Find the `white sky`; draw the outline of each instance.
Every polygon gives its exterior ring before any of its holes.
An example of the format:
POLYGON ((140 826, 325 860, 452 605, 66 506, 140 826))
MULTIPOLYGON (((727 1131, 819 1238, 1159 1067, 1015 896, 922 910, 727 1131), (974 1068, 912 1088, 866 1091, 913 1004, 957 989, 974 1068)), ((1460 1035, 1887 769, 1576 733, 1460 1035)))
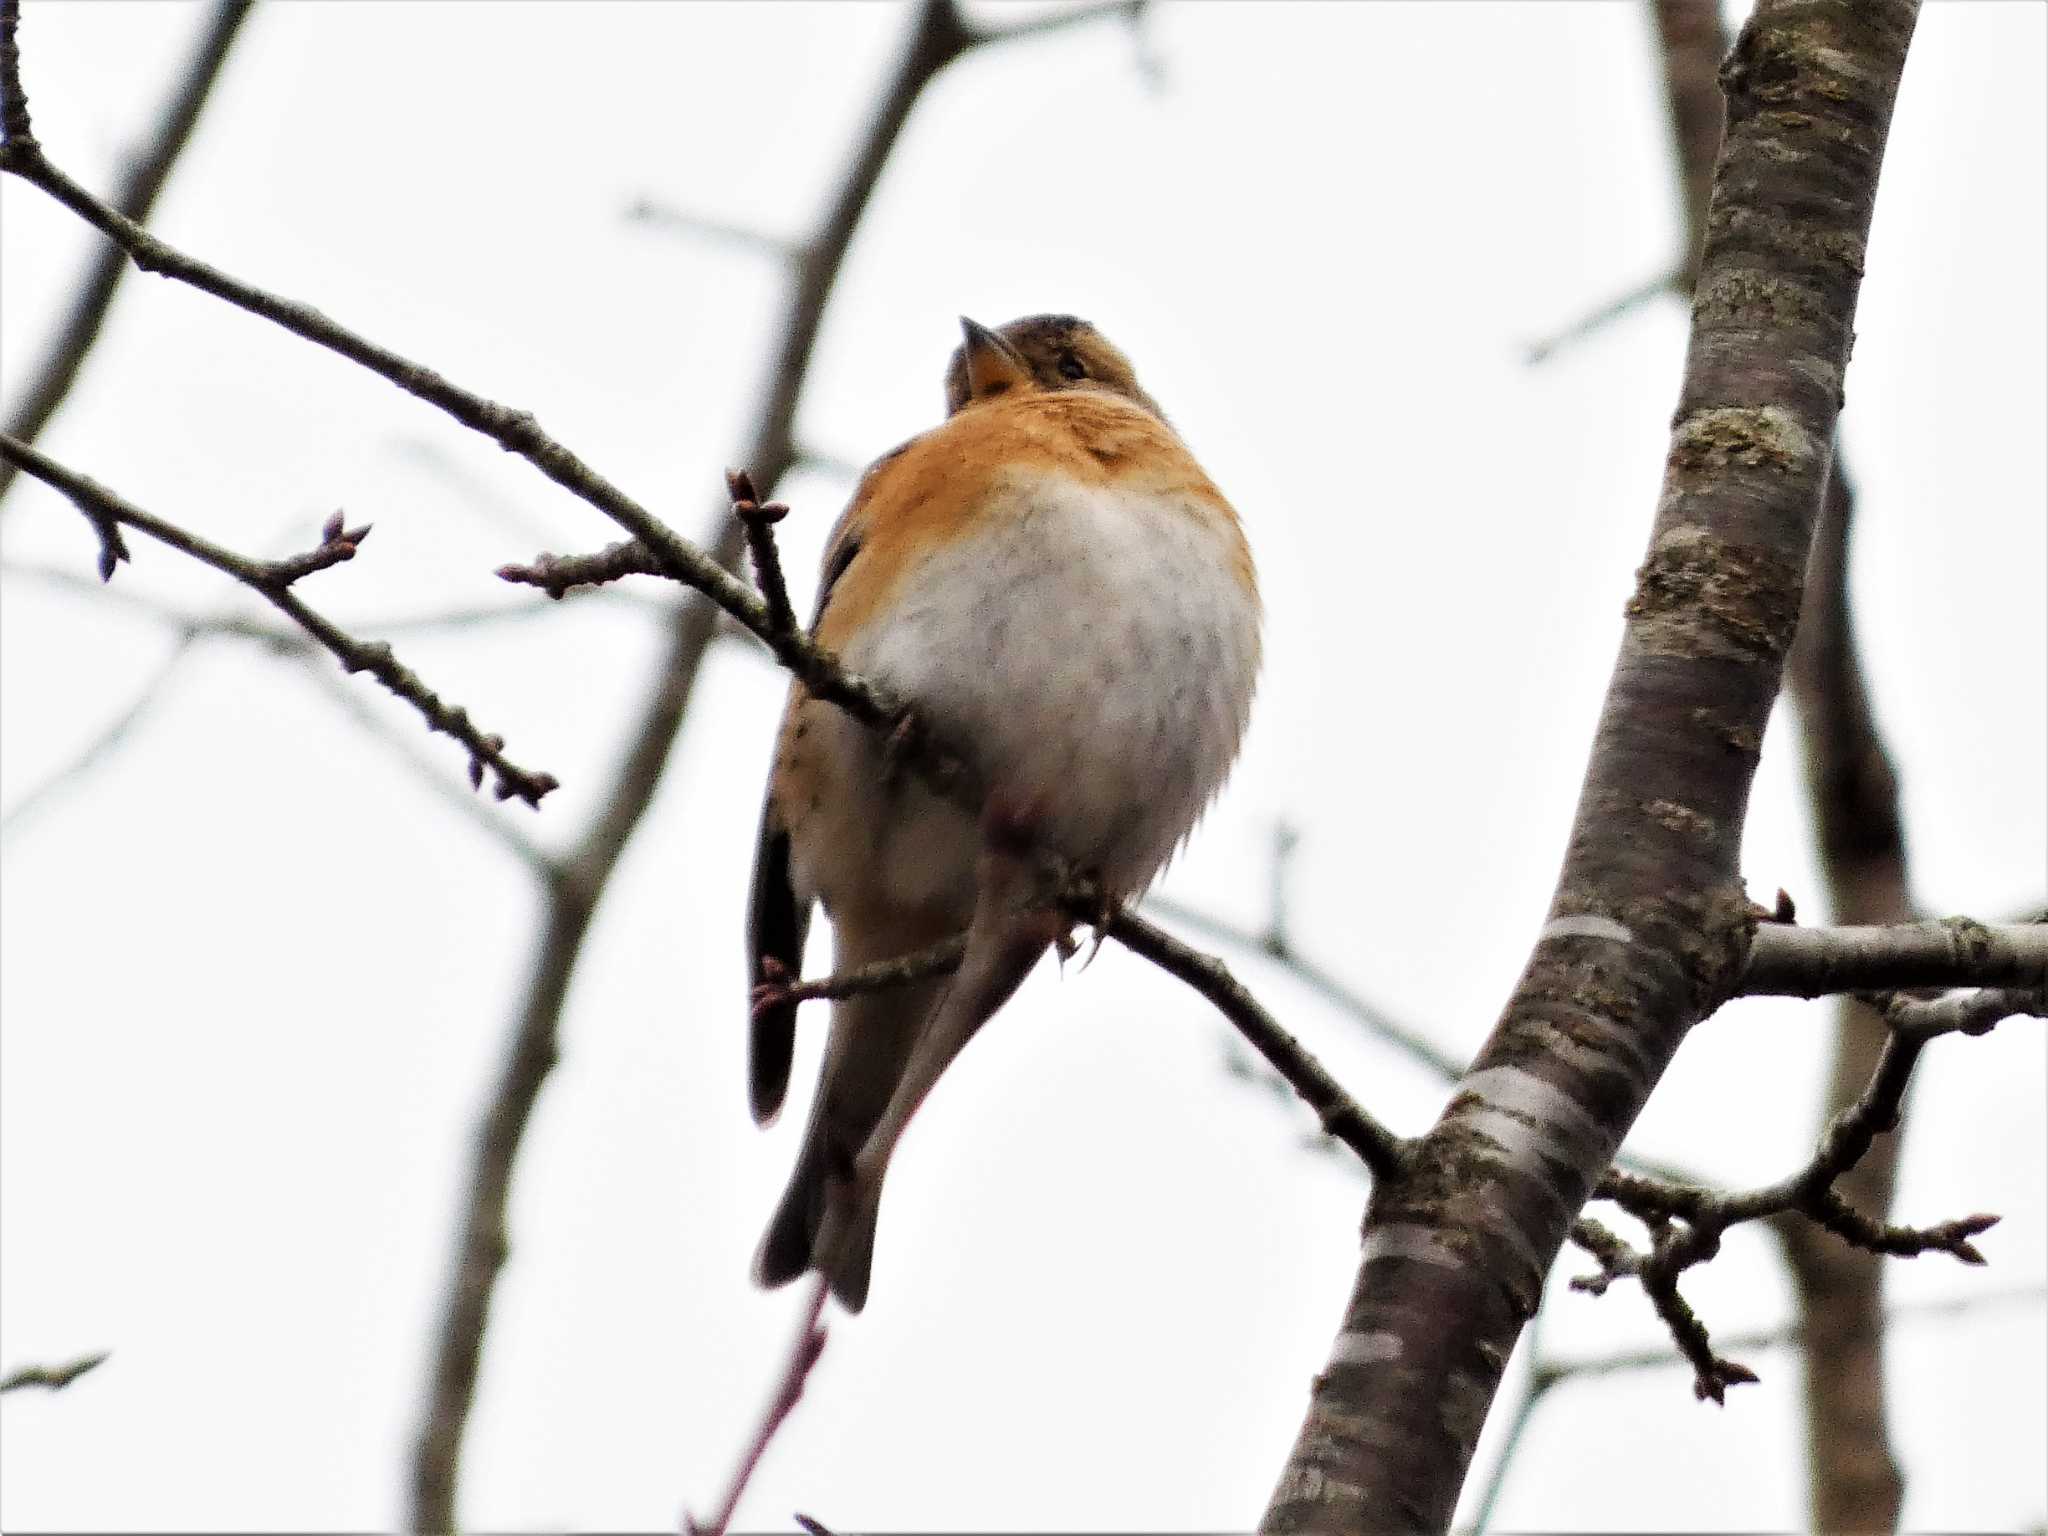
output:
MULTIPOLYGON (((1165 888, 1256 925, 1276 818, 1301 828, 1291 901, 1300 945, 1458 1052, 1483 1039, 1541 920, 1656 493, 1685 326, 1667 299, 1534 371, 1520 349, 1667 262, 1677 219, 1648 17, 1639 6, 1164 6, 1150 31, 1166 80, 1148 89, 1121 26, 1091 28, 966 60, 921 103, 851 255, 801 412, 807 440, 859 461, 934 421, 955 317, 1075 310, 1117 339, 1247 521, 1270 606, 1268 666, 1242 767, 1165 888)), ((402 1478, 471 1135, 521 984, 537 906, 517 865, 295 667, 226 640, 195 653, 118 759, 7 835, 0 873, 0 1369, 112 1348, 113 1361, 66 1392, 2 1398, 4 1527, 385 1527, 402 1517, 402 1478)), ((819 208, 902 32, 895 7, 532 5, 261 7, 155 220, 164 237, 523 408, 615 481, 694 535, 754 404, 778 282, 759 257, 628 222, 641 195, 788 234, 819 208)), ((799 1508, 835 1527, 1245 1528, 1263 1507, 1351 1284, 1362 1182, 1301 1144, 1308 1117, 1225 1074, 1223 1029, 1195 998, 1112 947, 1083 975, 1038 975, 932 1098, 893 1173, 869 1311, 844 1320, 741 1517, 777 1529, 799 1508)), ((783 685, 757 655, 726 645, 709 662, 683 747, 599 915, 526 1153, 462 1492, 477 1528, 662 1527, 715 1501, 784 1352, 798 1294, 754 1292, 746 1265, 793 1154, 800 1112, 762 1135, 746 1117, 740 921, 759 785, 783 685)), ((1854 588, 1879 711, 1901 770, 1918 895, 1931 911, 2007 915, 2044 889, 2045 9, 1944 0, 1924 13, 1900 100, 1868 262, 1844 429, 1860 492, 1854 588)), ((593 511, 383 382, 190 291, 131 275, 87 375, 43 446, 149 508, 242 549, 303 548, 334 506, 378 527, 359 559, 300 590, 363 633, 385 617, 505 599, 494 566, 617 536, 593 511)), ((1507 1527, 1796 1528, 1804 1519, 1796 1358, 1779 1350, 1716 1412, 1677 1367, 1563 1389, 1536 1421, 1498 1516, 1507 1527)), ((492 808, 559 847, 589 816, 658 644, 646 609, 602 599, 524 623, 402 640, 399 655, 565 786, 542 811, 492 808)), ((2003 1211, 1982 1273, 1931 1257, 1891 1268, 1895 1300, 1996 1292, 2048 1278, 2041 1030, 2019 1023, 1929 1052, 1911 1121, 1899 1219, 2003 1211)), ((2008 1528, 2043 1520, 2044 1311, 2031 1303, 1899 1331, 1891 1388, 1913 1527, 2008 1528)), ((1746 1003, 1689 1041, 1631 1143, 1733 1183, 1777 1176, 1809 1148, 1829 1024, 1820 1007, 1746 1003)), ((119 603, 10 573, 0 609, 0 807, 12 806, 120 713, 171 643, 119 603)), ((186 54, 196 8, 29 3, 21 34, 35 127, 58 164, 104 190, 186 54)), ((0 187, 0 389, 19 390, 91 244, 75 219, 12 180, 0 187)), ((1440 1090, 1262 961, 1230 957, 1272 1009, 1399 1130, 1426 1126, 1440 1090)), ((1769 738, 1745 851, 1751 888, 1820 903, 1788 731, 1769 738)), ((1785 1283, 1763 1240, 1743 1233, 1686 1290, 1711 1328, 1731 1333, 1785 1316, 1785 1283)), ((90 573, 94 541, 74 511, 28 484, 5 507, 4 561, 90 573)), ((1585 1352, 1659 1340, 1640 1295, 1569 1296, 1557 1282, 1548 1339, 1585 1352)), ((237 600, 213 575, 142 541, 114 587, 202 609, 237 600)), ((786 554, 804 584, 846 485, 816 473, 787 484, 786 554)), ((463 758, 358 679, 349 688, 454 783, 463 758)))

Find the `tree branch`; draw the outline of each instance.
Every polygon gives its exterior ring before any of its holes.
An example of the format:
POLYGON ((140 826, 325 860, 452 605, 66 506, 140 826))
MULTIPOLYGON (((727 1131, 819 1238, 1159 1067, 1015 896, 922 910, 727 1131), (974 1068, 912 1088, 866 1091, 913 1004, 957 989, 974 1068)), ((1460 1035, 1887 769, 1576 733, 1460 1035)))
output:
MULTIPOLYGON (((185 148, 251 6, 251 0, 220 0, 145 149, 131 161, 112 199, 113 207, 138 225, 146 225, 176 163, 185 148)), ((5 425, 7 435, 33 444, 73 387, 105 321, 128 263, 119 245, 101 246, 81 283, 64 322, 5 425)), ((9 3, 6 29, 10 102, 18 97, 20 87, 14 47, 15 4, 9 3)), ((12 463, 0 463, 0 500, 4 500, 17 472, 12 463)), ((25 102, 22 106, 22 136, 29 139, 25 102)))
POLYGON ((1792 635, 1842 387, 1883 143, 1917 10, 1911 0, 1761 0, 1723 77, 1730 108, 1664 483, 1548 921, 1500 1022, 1403 1174, 1375 1185, 1357 1282, 1336 1343, 1264 1520, 1269 1531, 1445 1528, 1502 1371, 1568 1228, 1690 1027, 1735 988, 1755 926, 1738 875, 1741 834, 1756 758, 1792 635))
POLYGON ((796 1406, 827 1341, 827 1332, 820 1322, 829 1289, 822 1277, 812 1286, 787 1363, 753 1439, 744 1450, 725 1499, 710 1521, 700 1524, 687 1514, 682 1525, 686 1536, 725 1536, 747 1487, 774 1438, 796 1406))
POLYGON ((388 643, 359 641, 300 600, 291 588, 307 575, 352 558, 370 528, 343 529, 338 516, 328 522, 321 545, 301 555, 268 562, 242 556, 145 511, 98 484, 62 466, 26 444, 0 434, 0 459, 15 464, 70 499, 98 532, 102 543, 101 570, 104 578, 128 555, 119 528, 131 527, 221 572, 261 595, 333 655, 348 672, 368 671, 388 690, 412 706, 434 731, 450 735, 469 749, 471 784, 479 784, 487 767, 494 776, 498 799, 518 798, 533 807, 557 785, 553 775, 521 768, 503 755, 503 738, 481 732, 460 706, 449 706, 414 673, 398 662, 388 643))
POLYGON ((2048 925, 2024 924, 1989 926, 1961 916, 1925 922, 1814 928, 1772 923, 1759 926, 1737 989, 1739 995, 1817 996, 1911 988, 1977 986, 2033 988, 2048 980, 2048 925))

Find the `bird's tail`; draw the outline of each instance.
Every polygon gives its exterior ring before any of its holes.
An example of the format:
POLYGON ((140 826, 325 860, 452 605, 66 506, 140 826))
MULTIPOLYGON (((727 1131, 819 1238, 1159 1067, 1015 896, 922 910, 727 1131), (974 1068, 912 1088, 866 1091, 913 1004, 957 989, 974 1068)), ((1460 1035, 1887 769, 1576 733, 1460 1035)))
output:
MULTIPOLYGON (((834 1294, 849 1311, 859 1312, 866 1298, 873 1251, 878 1190, 855 1192, 852 1167, 894 1094, 917 1037, 946 983, 941 977, 836 1002, 819 1086, 793 1174, 756 1253, 754 1271, 757 1282, 772 1289, 816 1268, 829 1278, 834 1294)), ((850 967, 912 951, 934 940, 920 933, 890 935, 861 947, 847 943, 844 963, 850 967)))
POLYGON ((849 1312, 858 1313, 864 1306, 869 1288, 880 1190, 857 1190, 844 1171, 835 1177, 828 1146, 815 1129, 810 1134, 781 1201, 765 1233, 755 1261, 755 1276, 759 1284, 771 1288, 786 1284, 814 1267, 826 1277, 833 1293, 849 1312))

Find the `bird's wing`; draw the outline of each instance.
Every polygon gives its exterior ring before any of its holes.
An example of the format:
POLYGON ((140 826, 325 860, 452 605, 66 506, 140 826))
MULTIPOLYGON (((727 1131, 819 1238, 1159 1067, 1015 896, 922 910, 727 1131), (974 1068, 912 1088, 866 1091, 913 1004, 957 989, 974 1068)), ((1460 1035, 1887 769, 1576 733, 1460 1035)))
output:
MULTIPOLYGON (((792 879, 790 835, 777 806, 775 775, 772 771, 759 826, 750 893, 747 944, 750 988, 764 981, 764 962, 775 961, 790 980, 799 977, 811 916, 811 901, 799 898, 792 879)), ((772 1003, 751 1009, 750 1092, 753 1117, 763 1125, 779 1111, 786 1094, 793 1053, 796 1003, 772 1003)), ((877 470, 902 454, 907 443, 882 456, 866 472, 826 545, 811 632, 815 637, 839 581, 862 548, 877 470)), ((777 759, 806 697, 800 687, 793 688, 778 738, 777 759)))

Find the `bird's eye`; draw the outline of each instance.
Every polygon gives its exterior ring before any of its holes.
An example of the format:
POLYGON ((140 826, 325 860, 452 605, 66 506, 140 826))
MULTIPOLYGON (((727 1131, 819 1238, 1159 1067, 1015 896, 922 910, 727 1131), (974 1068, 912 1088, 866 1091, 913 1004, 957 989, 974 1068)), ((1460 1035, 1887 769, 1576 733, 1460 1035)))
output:
POLYGON ((1087 376, 1086 367, 1076 355, 1070 352, 1062 352, 1059 357, 1057 367, 1062 376, 1070 380, 1078 380, 1087 376))

